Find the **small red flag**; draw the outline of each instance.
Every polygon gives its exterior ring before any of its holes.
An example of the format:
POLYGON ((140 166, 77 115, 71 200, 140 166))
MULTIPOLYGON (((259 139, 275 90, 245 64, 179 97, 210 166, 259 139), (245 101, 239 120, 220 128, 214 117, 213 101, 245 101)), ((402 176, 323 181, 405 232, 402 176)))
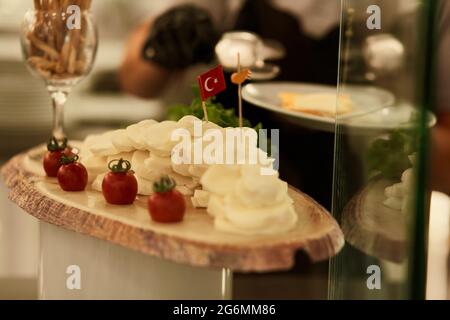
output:
POLYGON ((226 85, 225 78, 223 72, 222 66, 218 65, 217 67, 199 76, 198 79, 200 90, 202 101, 204 101, 210 97, 214 96, 226 89, 226 85))

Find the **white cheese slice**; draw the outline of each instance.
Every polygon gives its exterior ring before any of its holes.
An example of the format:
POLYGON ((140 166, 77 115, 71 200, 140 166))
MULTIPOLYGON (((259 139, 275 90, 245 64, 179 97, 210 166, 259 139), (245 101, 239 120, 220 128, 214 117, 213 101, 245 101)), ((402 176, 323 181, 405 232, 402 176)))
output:
POLYGON ((170 157, 173 147, 180 142, 179 141, 173 140, 172 135, 175 130, 179 129, 178 123, 173 121, 163 121, 147 128, 145 130, 143 133, 145 142, 146 149, 158 156, 170 157))
POLYGON ((200 180, 204 190, 220 195, 224 196, 228 193, 234 190, 237 181, 241 175, 239 166, 227 165, 214 165, 209 168, 203 175, 200 180))
POLYGON ((142 150, 146 149, 146 146, 144 134, 145 130, 158 123, 157 121, 153 120, 144 120, 140 122, 139 123, 128 126, 126 129, 127 134, 134 148, 138 150, 142 150))
POLYGON ((102 135, 103 134, 91 134, 86 137, 83 143, 83 147, 82 149, 87 151, 89 150, 89 146, 93 145, 102 135))
POLYGON ((193 191, 195 189, 199 186, 197 180, 195 180, 191 177, 186 177, 178 174, 174 172, 170 173, 167 175, 174 180, 177 186, 183 186, 193 191))
POLYGON ((171 167, 174 172, 179 174, 183 176, 190 177, 189 169, 191 165, 189 164, 176 164, 172 162, 171 163, 171 167))
POLYGON ((111 138, 113 133, 114 132, 110 131, 99 136, 94 140, 92 144, 88 145, 87 146, 90 152, 97 156, 108 156, 118 154, 119 152, 114 146, 112 143, 111 138))
POLYGON ((188 169, 189 175, 190 175, 196 178, 201 178, 208 169, 209 167, 209 165, 190 165, 188 169))
POLYGON ((83 164, 88 172, 88 181, 90 182, 94 180, 96 176, 108 170, 107 165, 107 159, 106 157, 94 156, 94 155, 90 153, 89 152, 87 156, 83 155, 80 158, 81 163, 83 164))
POLYGON ((144 160, 144 169, 141 173, 142 176, 150 180, 157 181, 164 175, 172 174, 173 173, 171 161, 169 157, 161 157, 154 154, 150 152, 150 156, 144 160))
POLYGON ((150 153, 148 151, 138 150, 133 153, 133 154, 131 158, 131 163, 132 169, 136 174, 136 175, 141 177, 145 179, 149 179, 148 174, 148 170, 145 165, 145 161, 150 157, 150 153))
POLYGON ((200 119, 194 116, 190 115, 184 117, 178 121, 179 127, 187 129, 193 137, 197 135, 199 136, 203 136, 207 130, 212 129, 221 129, 221 127, 216 124, 212 122, 203 121, 200 119))
POLYGON ((154 182, 135 175, 138 183, 138 194, 141 195, 147 196, 153 194, 153 184, 154 182))
POLYGON ((192 196, 194 194, 193 190, 190 189, 185 186, 176 186, 175 189, 183 195, 186 196, 192 196))
POLYGON ((132 140, 129 137, 126 129, 121 129, 113 132, 111 136, 111 141, 114 147, 120 152, 130 152, 135 150, 134 144, 132 140))
POLYGON ((207 208, 207 212, 213 217, 217 218, 225 216, 224 203, 224 198, 221 196, 210 194, 207 208))
POLYGON ((191 197, 191 201, 194 207, 199 208, 206 208, 208 205, 209 201, 210 193, 204 190, 197 189, 196 191, 195 189, 194 195, 195 196, 191 197))
POLYGON ((180 128, 184 128, 188 130, 190 132, 191 136, 194 136, 194 129, 196 124, 200 130, 201 129, 203 128, 203 121, 194 116, 189 115, 184 117, 178 121, 178 124, 180 128))

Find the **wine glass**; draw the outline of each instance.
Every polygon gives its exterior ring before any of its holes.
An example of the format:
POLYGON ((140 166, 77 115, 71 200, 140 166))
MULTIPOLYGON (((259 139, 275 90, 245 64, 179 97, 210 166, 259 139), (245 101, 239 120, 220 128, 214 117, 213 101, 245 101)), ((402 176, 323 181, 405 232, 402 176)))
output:
POLYGON ((53 109, 53 136, 58 139, 64 139, 63 116, 64 106, 71 89, 90 73, 96 56, 98 41, 98 32, 89 7, 91 2, 86 0, 71 1, 72 5, 65 5, 68 1, 60 0, 35 0, 35 8, 26 12, 21 29, 21 43, 23 55, 29 70, 36 76, 43 79, 52 99, 53 109))

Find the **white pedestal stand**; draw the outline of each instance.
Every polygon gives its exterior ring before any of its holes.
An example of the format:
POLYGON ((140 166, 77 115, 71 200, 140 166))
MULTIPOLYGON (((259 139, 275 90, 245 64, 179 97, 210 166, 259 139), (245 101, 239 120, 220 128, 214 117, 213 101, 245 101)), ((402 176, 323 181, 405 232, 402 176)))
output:
POLYGON ((100 240, 45 223, 40 221, 40 248, 39 295, 40 299, 205 299, 231 299, 231 293, 232 273, 227 269, 217 269, 199 268, 172 263, 159 258, 149 256, 100 240), (80 279, 81 289, 69 289, 67 284, 68 278, 70 283, 76 275, 72 269, 70 273, 66 273, 70 266, 78 266, 80 271, 80 279))

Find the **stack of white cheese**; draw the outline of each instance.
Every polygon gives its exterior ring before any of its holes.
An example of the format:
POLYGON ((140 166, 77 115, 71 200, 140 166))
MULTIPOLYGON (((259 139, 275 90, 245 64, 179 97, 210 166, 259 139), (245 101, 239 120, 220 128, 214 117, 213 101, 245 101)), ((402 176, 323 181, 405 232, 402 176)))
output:
MULTIPOLYGON (((215 227, 220 230, 242 234, 273 234, 287 231, 296 225, 297 218, 292 201, 287 192, 288 188, 287 184, 279 179, 276 171, 271 170, 272 174, 267 176, 267 169, 272 167, 272 160, 267 158, 267 154, 257 148, 256 142, 246 147, 255 149, 258 154, 258 162, 250 165, 247 151, 244 163, 232 164, 201 162, 177 163, 173 161, 173 154, 180 144, 180 140, 173 139, 174 130, 183 129, 191 135, 191 145, 190 152, 204 152, 212 140, 202 136, 205 132, 217 130, 226 137, 225 129, 210 122, 203 122, 194 116, 187 116, 177 122, 173 121, 157 122, 153 120, 145 120, 121 130, 110 131, 100 135, 88 136, 84 142, 80 152, 81 161, 87 168, 94 190, 100 191, 103 178, 108 171, 108 163, 112 160, 123 158, 130 162, 138 182, 138 195, 152 195, 153 183, 165 175, 175 180, 178 192, 191 197, 192 204, 196 207, 204 207, 215 220, 215 227), (202 126, 202 134, 199 136, 195 129, 194 122, 198 125, 200 121, 202 126), (194 146, 202 138, 200 150, 194 146)), ((234 129, 244 134, 250 128, 234 129)), ((228 141, 224 138, 222 142, 225 146, 221 149, 226 150, 228 141)))
POLYGON ((247 235, 270 234, 276 234, 288 231, 295 226, 298 218, 293 206, 293 200, 288 196, 288 184, 280 180, 277 175, 261 175, 260 166, 250 165, 233 166, 227 165, 217 165, 208 169, 200 180, 204 190, 209 193, 207 209, 208 213, 215 218, 215 227, 219 230, 247 235))
POLYGON ((181 121, 177 122, 171 121, 157 122, 153 120, 146 120, 130 126, 125 129, 110 131, 100 135, 95 135, 87 137, 81 151, 81 161, 86 167, 90 177, 95 177, 92 185, 93 189, 101 191, 101 184, 104 176, 108 171, 108 163, 112 160, 123 158, 124 159, 130 161, 132 168, 138 181, 138 194, 143 195, 150 195, 152 192, 153 183, 159 180, 162 175, 167 175, 174 179, 177 185, 177 189, 185 195, 192 195, 194 190, 199 186, 197 177, 189 175, 184 175, 177 173, 172 166, 171 157, 171 150, 178 143, 171 140, 171 134, 173 130, 184 126, 188 126, 187 121, 181 121))

